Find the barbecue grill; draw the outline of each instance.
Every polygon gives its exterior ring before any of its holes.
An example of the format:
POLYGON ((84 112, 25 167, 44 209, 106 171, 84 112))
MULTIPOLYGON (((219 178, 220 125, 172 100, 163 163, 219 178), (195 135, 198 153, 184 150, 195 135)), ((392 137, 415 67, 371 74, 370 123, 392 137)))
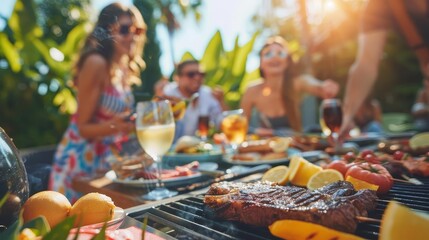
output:
MULTIPOLYGON (((218 240, 223 239, 278 239, 270 234, 268 228, 264 227, 256 227, 236 222, 229 221, 215 220, 207 216, 204 210, 203 195, 197 195, 153 207, 149 207, 138 209, 129 213, 128 216, 142 222, 147 217, 149 226, 165 233, 175 239, 214 239, 218 240)), ((370 212, 368 217, 381 220, 384 211, 389 201, 394 200, 403 204, 417 211, 429 213, 429 178, 417 178, 425 184, 421 185, 413 185, 408 183, 396 182, 387 195, 377 201, 377 206, 376 210, 370 212)), ((368 222, 364 222, 359 224, 355 234, 366 239, 378 239, 380 223, 368 222)))

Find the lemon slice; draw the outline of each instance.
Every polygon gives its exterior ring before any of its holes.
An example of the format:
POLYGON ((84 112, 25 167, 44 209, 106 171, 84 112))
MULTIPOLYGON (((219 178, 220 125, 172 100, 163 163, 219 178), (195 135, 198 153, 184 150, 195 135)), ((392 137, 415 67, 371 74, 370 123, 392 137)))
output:
POLYGON ((332 169, 327 169, 316 173, 310 178, 307 184, 307 188, 311 190, 313 190, 324 186, 331 183, 344 180, 343 176, 342 175, 339 171, 332 169))
POLYGON ((279 153, 284 152, 288 149, 290 144, 292 140, 293 139, 289 138, 277 137, 279 138, 275 138, 269 142, 269 147, 274 151, 272 152, 279 153))
POLYGON ((412 149, 417 149, 417 148, 429 146, 429 132, 424 132, 426 133, 420 133, 415 135, 409 140, 409 144, 412 149))
POLYGON ((391 240, 414 239, 427 239, 429 235, 429 214, 425 213, 416 212, 409 208, 398 203, 392 200, 388 205, 383 215, 381 223, 379 239, 382 240, 391 240))
POLYGON ((360 190, 367 189, 375 191, 377 191, 379 187, 378 185, 372 184, 362 180, 355 178, 351 176, 347 176, 346 181, 350 182, 357 191, 360 190))
POLYGON ((280 185, 284 185, 287 183, 289 174, 289 168, 286 166, 282 165, 280 166, 279 166, 272 168, 266 172, 264 174, 262 177, 262 181, 268 181, 276 183, 280 185))

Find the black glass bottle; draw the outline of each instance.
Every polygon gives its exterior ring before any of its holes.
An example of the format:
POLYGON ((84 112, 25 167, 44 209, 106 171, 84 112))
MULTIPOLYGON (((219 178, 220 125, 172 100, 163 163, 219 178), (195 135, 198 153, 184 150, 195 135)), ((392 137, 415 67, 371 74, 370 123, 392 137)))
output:
POLYGON ((27 199, 29 192, 29 188, 25 166, 19 154, 17 149, 12 141, 3 129, 0 126, 0 201, 8 192, 9 194, 7 200, 0 209, 0 224, 7 227, 17 220, 21 208, 27 199))

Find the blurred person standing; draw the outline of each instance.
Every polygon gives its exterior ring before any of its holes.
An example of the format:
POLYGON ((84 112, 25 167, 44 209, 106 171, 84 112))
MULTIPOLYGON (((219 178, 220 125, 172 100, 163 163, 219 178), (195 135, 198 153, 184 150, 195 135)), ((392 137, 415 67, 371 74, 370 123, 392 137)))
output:
POLYGON ((53 168, 50 176, 49 189, 63 193, 72 202, 76 201, 81 195, 72 189, 72 178, 77 177, 92 177, 106 172, 109 168, 106 158, 121 149, 121 145, 129 139, 129 134, 135 130, 134 123, 125 119, 134 109, 134 99, 131 89, 131 85, 140 83, 139 75, 144 63, 141 57, 145 40, 146 25, 139 11, 134 7, 126 7, 119 3, 112 3, 102 10, 92 33, 88 36, 75 66, 74 83, 77 89, 77 96, 78 108, 76 113, 71 116, 70 123, 57 149, 54 159, 53 168))
POLYGON ((423 88, 418 91, 416 100, 412 108, 412 114, 415 120, 414 125, 415 123, 415 126, 418 131, 429 131, 429 80, 427 77, 423 82, 423 88))
POLYGON ((339 90, 338 84, 330 79, 321 81, 308 74, 297 74, 297 64, 292 60, 287 43, 281 36, 275 36, 268 39, 260 51, 260 73, 261 79, 248 87, 244 94, 240 104, 250 124, 249 128, 250 132, 258 135, 267 137, 276 135, 281 136, 291 135, 302 130, 301 115, 299 107, 302 93, 308 93, 323 98, 332 98, 336 96, 339 90))
POLYGON ((183 118, 176 123, 176 128, 175 139, 185 135, 194 136, 198 128, 198 120, 200 116, 208 116, 210 121, 218 127, 220 124, 222 111, 226 109, 226 105, 223 98, 223 92, 218 89, 212 90, 210 87, 203 85, 205 73, 201 71, 199 62, 195 60, 187 60, 178 64, 176 70, 176 81, 166 85, 163 90, 165 96, 177 99, 188 99, 197 92, 199 95, 193 102, 189 103, 183 118))
POLYGON ((356 113, 364 100, 368 95, 377 78, 379 67, 388 33, 392 29, 398 31, 404 36, 408 43, 419 59, 421 71, 424 79, 429 78, 429 1, 421 0, 370 0, 367 4, 361 22, 361 31, 358 38, 358 50, 356 59, 349 72, 343 107, 343 120, 340 132, 340 138, 344 140, 356 113))

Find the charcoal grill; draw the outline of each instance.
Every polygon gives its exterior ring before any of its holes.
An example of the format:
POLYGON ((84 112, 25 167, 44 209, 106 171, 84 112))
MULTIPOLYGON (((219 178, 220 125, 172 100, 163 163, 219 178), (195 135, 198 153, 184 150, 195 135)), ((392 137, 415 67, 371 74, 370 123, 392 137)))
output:
MULTIPOLYGON (((205 216, 204 211, 203 194, 186 198, 180 200, 159 205, 154 207, 139 209, 130 213, 128 216, 138 221, 143 222, 144 218, 148 217, 148 225, 171 236, 174 239, 214 239, 218 240, 223 239, 278 239, 270 234, 267 228, 257 227, 230 221, 226 221, 214 220, 205 216)), ((388 195, 378 200, 377 209, 369 213, 369 217, 381 220, 384 211, 389 201, 394 200, 403 204, 417 211, 429 213, 429 178, 419 178, 425 185, 414 185, 406 183, 396 182, 388 195)), ((371 222, 359 223, 356 234, 366 239, 378 239, 380 224, 371 222)))

